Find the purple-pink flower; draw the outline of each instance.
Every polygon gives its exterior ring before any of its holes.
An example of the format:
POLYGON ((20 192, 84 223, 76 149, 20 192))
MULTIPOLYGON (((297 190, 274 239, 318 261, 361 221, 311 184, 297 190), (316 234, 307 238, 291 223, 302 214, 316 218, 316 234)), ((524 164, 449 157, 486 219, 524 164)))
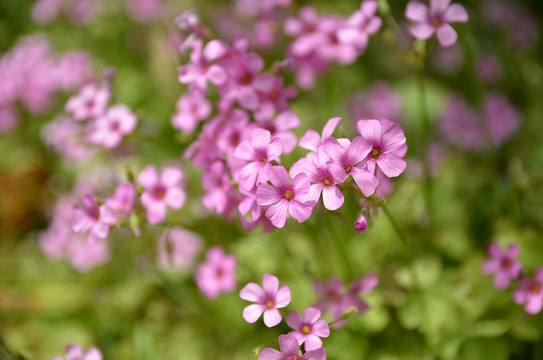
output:
POLYGON ((111 94, 107 88, 98 88, 93 84, 88 84, 81 89, 78 95, 71 97, 66 104, 65 109, 67 113, 71 114, 75 120, 83 120, 100 116, 104 113, 111 94))
POLYGON ((126 105, 119 104, 109 108, 106 113, 96 118, 93 130, 90 136, 90 140, 95 143, 100 144, 108 148, 116 147, 121 141, 124 136, 129 134, 134 131, 137 123, 137 118, 126 105))
POLYGON ((305 201, 304 198, 308 194, 310 186, 309 180, 305 174, 301 173, 295 176, 291 183, 287 172, 285 168, 281 166, 275 166, 268 170, 268 176, 272 185, 265 183, 259 185, 256 192, 258 206, 269 206, 265 214, 277 228, 281 228, 285 225, 288 213, 299 222, 303 222, 309 218, 315 204, 313 201, 305 201))
POLYGON ((84 352, 82 348, 78 345, 72 345, 66 345, 66 352, 65 357, 54 357, 50 360, 102 360, 102 355, 100 351, 95 347, 90 348, 87 352, 84 352))
POLYGON ((186 271, 190 269, 193 265, 194 260, 196 256, 201 251, 203 242, 201 237, 195 233, 179 227, 173 227, 173 228, 166 230, 159 241, 158 248, 158 263, 161 268, 165 270, 179 270, 186 271))
POLYGON ((530 314, 535 314, 540 312, 543 304, 543 267, 539 267, 535 273, 533 279, 531 279, 524 277, 519 280, 519 288, 513 292, 514 301, 518 304, 525 304, 525 311, 530 314))
POLYGON ((299 174, 306 174, 311 184, 306 199, 316 203, 322 192, 324 206, 329 210, 337 210, 344 204, 344 197, 337 184, 341 182, 337 180, 329 167, 330 163, 330 157, 324 152, 323 148, 319 148, 317 152, 311 152, 306 157, 299 160, 293 164, 290 170, 290 176, 294 178, 299 174))
POLYGON ((180 209, 183 205, 187 196, 181 187, 181 182, 183 178, 183 172, 179 169, 175 167, 168 167, 164 168, 160 178, 155 166, 149 165, 138 175, 138 183, 142 186, 144 190, 141 196, 141 201, 146 210, 147 221, 151 224, 158 224, 165 220, 167 207, 174 209, 180 209))
POLYGON ((108 208, 119 213, 123 215, 128 215, 132 211, 134 203, 136 193, 133 185, 129 183, 123 182, 118 185, 113 196, 106 199, 105 203, 108 208))
POLYGON ((289 326, 295 330, 289 333, 289 335, 294 335, 298 341, 299 346, 305 343, 305 350, 308 351, 322 348, 322 342, 321 337, 328 337, 330 334, 329 324, 324 320, 319 320, 321 315, 321 311, 315 308, 311 307, 305 310, 302 317, 298 311, 292 311, 288 316, 286 321, 289 326))
POLYGON ((195 281, 199 289, 203 295, 211 299, 216 298, 220 293, 233 291, 236 285, 236 280, 234 273, 237 265, 237 261, 234 255, 225 254, 223 249, 218 246, 208 249, 206 256, 206 262, 198 266, 195 276, 195 281))
POLYGON ((359 232, 362 233, 366 231, 368 223, 367 215, 364 211, 363 213, 361 213, 357 219, 354 224, 354 230, 359 232))
POLYGON ((364 140, 362 137, 358 136, 351 142, 345 139, 341 139, 341 143, 334 138, 329 138, 323 146, 325 152, 332 160, 329 167, 330 171, 338 182, 344 182, 351 175, 355 182, 365 196, 370 196, 375 190, 378 184, 377 178, 375 176, 373 171, 369 171, 364 161, 372 149, 370 143, 364 140))
POLYGON ((364 120, 359 120, 357 124, 357 128, 362 137, 370 144, 371 149, 365 160, 367 161, 367 167, 373 175, 377 167, 388 177, 398 177, 405 169, 407 164, 403 158, 407 151, 406 139, 403 131, 400 125, 386 119, 377 120, 373 119, 368 119, 364 120))
POLYGON ((79 234, 82 234, 89 230, 88 237, 89 241, 96 241, 98 237, 102 239, 106 238, 109 232, 109 226, 115 224, 116 218, 111 211, 106 205, 98 205, 97 203, 91 195, 85 195, 81 197, 81 204, 79 204, 74 206, 72 227, 73 231, 79 234))
POLYGON ((264 348, 258 357, 258 360, 326 360, 326 354, 323 348, 320 348, 315 350, 309 351, 302 355, 299 348, 298 342, 295 336, 286 334, 288 335, 279 335, 279 343, 280 351, 270 348, 264 348))
POLYGON ((509 286, 511 280, 515 279, 519 276, 522 266, 520 262, 516 261, 520 248, 516 245, 511 245, 504 251, 502 251, 497 243, 493 243, 488 247, 488 252, 491 258, 484 262, 482 269, 483 273, 488 274, 495 274, 494 284, 498 289, 503 290, 509 286))
POLYGON ((468 15, 464 7, 458 4, 450 4, 450 0, 430 0, 430 7, 416 0, 412 0, 407 4, 405 16, 416 23, 410 27, 410 31, 413 36, 419 39, 427 39, 436 33, 439 42, 444 48, 453 45, 457 40, 457 34, 453 27, 449 24, 453 22, 468 22, 468 15))
POLYGON ((286 307, 291 302, 291 297, 290 288, 286 285, 279 287, 279 281, 277 277, 269 274, 264 274, 261 287, 255 283, 248 283, 240 292, 240 297, 245 300, 256 303, 246 307, 243 311, 243 318, 249 323, 255 323, 263 313, 264 322, 267 327, 271 327, 275 326, 281 322, 282 318, 281 314, 278 309, 286 307))
POLYGON ((272 139, 270 132, 261 128, 257 128, 251 131, 251 139, 242 141, 236 148, 234 154, 237 157, 249 162, 241 169, 239 177, 240 187, 247 191, 252 190, 254 186, 265 182, 269 179, 267 172, 272 167, 271 162, 275 161, 279 162, 282 149, 282 142, 280 138, 275 137, 272 139))

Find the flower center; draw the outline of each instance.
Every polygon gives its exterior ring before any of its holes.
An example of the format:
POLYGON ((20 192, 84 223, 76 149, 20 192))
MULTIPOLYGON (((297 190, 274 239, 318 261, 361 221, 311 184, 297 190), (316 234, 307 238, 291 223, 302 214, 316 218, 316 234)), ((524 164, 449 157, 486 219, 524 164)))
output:
POLYGON ((261 162, 263 165, 267 163, 267 157, 266 159, 265 157, 261 159, 261 162))
POLYGON ((166 188, 162 186, 156 186, 153 191, 153 197, 154 197, 159 200, 165 199, 164 198, 166 194, 166 188))
POLYGON ((325 186, 329 187, 333 185, 333 180, 331 179, 325 179, 324 182, 323 182, 325 186))
POLYGON ((502 259, 501 263, 502 267, 506 270, 510 270, 511 269, 513 264, 511 260, 509 259, 502 259))
POLYGON ((302 333, 306 335, 310 333, 311 331, 310 327, 306 325, 307 326, 303 326, 302 329, 302 333))
POLYGON ((300 360, 300 357, 297 355, 293 355, 289 357, 288 360, 300 360))
POLYGON ((265 303, 267 304, 265 304, 268 309, 273 309, 275 306, 274 302, 270 300, 265 303))
POLYGON ((119 131, 120 127, 120 125, 119 121, 115 120, 111 123, 110 127, 111 131, 115 132, 119 131))
POLYGON ((346 173, 349 173, 351 170, 351 166, 344 166, 344 171, 345 169, 346 173))
POLYGON ((371 154, 370 152, 372 158, 375 159, 380 156, 381 152, 379 149, 375 148, 373 148, 371 152, 371 154))
POLYGON ((541 286, 538 284, 533 284, 531 288, 531 292, 534 293, 539 293, 541 290, 541 286))
POLYGON ((294 195, 292 191, 291 190, 287 190, 284 195, 283 197, 288 200, 290 201, 291 200, 294 198, 294 195))
POLYGON ((251 74, 247 73, 243 75, 240 80, 241 84, 248 85, 252 82, 252 78, 251 74))

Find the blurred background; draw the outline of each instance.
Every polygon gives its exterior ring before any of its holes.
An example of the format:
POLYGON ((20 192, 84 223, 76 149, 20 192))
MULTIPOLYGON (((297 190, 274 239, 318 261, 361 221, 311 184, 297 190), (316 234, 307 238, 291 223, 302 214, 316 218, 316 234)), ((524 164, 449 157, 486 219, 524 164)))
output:
MULTIPOLYGON (((293 223, 268 233, 243 230, 236 219, 230 222, 202 208, 200 174, 182 156, 195 137, 175 130, 170 123, 178 97, 187 89, 177 81, 177 68, 189 59, 177 50, 183 39, 173 20, 184 11, 194 8, 213 37, 230 41, 235 33, 254 36, 255 15, 243 11, 242 1, 170 1, 120 0, 79 0, 48 14, 60 0, 45 1, 1 0, 0 5, 0 359, 46 359, 63 353, 66 343, 100 347, 105 359, 253 359, 253 350, 289 331, 285 323, 269 330, 260 322, 248 325, 240 315, 247 303, 239 298, 239 289, 249 281, 260 283, 263 273, 273 274, 292 289, 291 309, 301 311, 318 300, 312 281, 336 276, 347 283, 372 271, 379 275, 379 286, 365 297, 371 308, 363 314, 351 317, 346 327, 333 331, 323 344, 330 359, 543 359, 542 314, 530 315, 512 300, 512 290, 498 291, 491 277, 480 272, 489 242, 521 245, 519 260, 530 275, 543 263, 543 100, 543 51, 541 40, 542 1, 462 1, 470 16, 469 23, 455 25, 460 40, 452 48, 441 48, 433 38, 426 46, 425 80, 428 116, 433 127, 430 150, 425 152, 423 110, 414 69, 391 47, 386 18, 379 34, 371 38, 366 53, 349 66, 332 65, 310 89, 304 89, 289 103, 303 124, 293 131, 300 137, 310 128, 319 131, 330 117, 342 116, 341 132, 352 138, 358 118, 386 117, 401 124, 408 140, 407 171, 393 182, 393 190, 386 198, 388 208, 410 243, 406 251, 388 217, 378 213, 371 217, 366 233, 354 232, 352 224, 360 208, 359 199, 349 198, 340 212, 316 214, 303 224, 293 223), (195 285, 192 271, 164 271, 157 265, 157 246, 166 225, 143 226, 140 238, 121 228, 108 237, 109 260, 80 272, 66 259, 49 259, 41 249, 39 238, 48 227, 57 199, 92 183, 112 190, 111 173, 123 178, 126 165, 138 172, 147 164, 160 165, 174 161, 185 169, 189 199, 181 211, 169 213, 169 223, 185 226, 202 237, 206 248, 218 244, 238 258, 237 289, 212 301, 202 296, 195 285), (68 158, 47 143, 46 126, 62 113, 66 102, 87 78, 101 79, 111 76, 114 100, 128 105, 138 115, 138 128, 121 147, 82 158, 68 158), (43 90, 48 69, 45 62, 78 50, 90 70, 76 83, 43 90), (27 95, 14 99, 9 85, 14 73, 1 68, 8 56, 30 42, 38 42, 42 48, 24 72, 27 95), (506 116, 505 134, 496 136, 488 143, 470 138, 472 123, 463 121, 473 115, 489 123, 506 116), (426 184, 421 172, 426 163, 432 168, 431 188, 426 184)), ((281 19, 296 15, 300 7, 310 4, 320 13, 348 16, 361 6, 358 1, 293 1, 270 26, 274 41, 251 47, 264 58, 267 70, 283 61, 290 40, 282 31, 281 19)), ((407 1, 389 1, 392 15, 406 35, 408 26, 404 13, 407 1)), ((298 148, 283 161, 287 166, 306 153, 298 148)), ((285 72, 285 83, 297 86, 291 73, 285 72)))

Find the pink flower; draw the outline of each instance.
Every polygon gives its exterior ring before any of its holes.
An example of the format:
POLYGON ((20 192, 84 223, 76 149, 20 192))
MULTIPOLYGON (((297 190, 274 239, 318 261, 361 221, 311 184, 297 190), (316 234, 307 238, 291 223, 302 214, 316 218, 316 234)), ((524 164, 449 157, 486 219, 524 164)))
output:
POLYGON ((89 230, 88 238, 91 242, 96 241, 98 237, 102 239, 106 238, 109 232, 109 226, 116 223, 116 217, 112 214, 110 209, 105 205, 98 205, 91 195, 85 195, 81 197, 81 204, 75 205, 74 207, 72 228, 75 233, 82 234, 89 230))
POLYGON ((98 117, 94 123, 94 129, 90 136, 90 140, 95 143, 100 144, 108 148, 116 147, 121 141, 124 136, 134 131, 137 123, 137 118, 127 106, 121 104, 110 107, 105 114, 98 117))
POLYGON ((378 184, 376 177, 367 168, 365 163, 363 162, 371 150, 371 145, 361 137, 357 136, 350 144, 348 141, 339 142, 333 138, 329 138, 324 145, 323 149, 332 160, 329 167, 330 170, 337 182, 344 182, 348 176, 352 176, 355 182, 365 196, 370 196, 375 190, 378 184))
POLYGON ((249 323, 253 323, 257 321, 264 312, 264 322, 267 327, 271 327, 275 326, 281 322, 282 318, 278 308, 284 308, 290 303, 291 299, 290 289, 286 284, 279 288, 279 281, 277 277, 269 274, 264 274, 262 282, 262 288, 254 283, 249 283, 239 292, 242 299, 257 303, 247 306, 243 311, 243 318, 249 323))
POLYGON ((457 35, 455 31, 449 23, 456 22, 468 22, 468 15, 464 7, 458 4, 449 5, 451 0, 430 0, 430 7, 416 0, 412 0, 407 5, 405 14, 408 19, 416 22, 410 29, 411 34, 416 38, 425 40, 432 36, 436 31, 438 40, 443 47, 447 47, 453 45, 457 39, 457 35))
POLYGON ((520 115, 517 110, 509 101, 505 96, 498 94, 491 93, 485 98, 483 119, 485 122, 490 133, 491 141, 497 146, 510 139, 520 124, 520 115))
POLYGON ((530 314, 535 314, 540 312, 543 304, 543 267, 541 267, 536 270, 533 280, 525 277, 520 279, 519 284, 519 288, 513 292, 514 301, 518 304, 525 304, 525 311, 530 314))
POLYGON ((366 231, 368 223, 368 221, 367 217, 365 213, 362 213, 357 219, 354 224, 354 230, 359 232, 362 233, 366 231))
POLYGON ((108 89, 104 88, 98 88, 93 83, 85 86, 80 90, 79 94, 70 98, 66 104, 65 110, 72 115, 75 120, 83 120, 100 116, 104 113, 105 110, 110 97, 110 93, 108 89))
POLYGON ((198 92, 189 92, 188 94, 180 97, 176 106, 178 111, 174 115, 171 120, 173 127, 187 133, 192 133, 200 120, 206 119, 212 113, 212 107, 210 103, 206 101, 202 94, 198 92))
POLYGON ((202 39, 196 39, 191 44, 192 51, 190 57, 190 63, 186 65, 179 67, 179 75, 178 79, 181 83, 190 85, 190 87, 205 93, 207 90, 207 83, 208 81, 216 85, 222 85, 227 79, 227 75, 223 67, 214 62, 227 54, 228 48, 226 44, 219 40, 210 40, 203 49, 202 39))
POLYGON ((308 351, 322 348, 322 344, 321 337, 328 337, 330 334, 329 324, 324 320, 318 320, 321 315, 321 311, 315 308, 311 307, 304 310, 303 318, 298 311, 291 311, 287 318, 287 324, 296 331, 289 332, 289 335, 294 335, 298 341, 298 345, 302 345, 305 341, 305 350, 308 351))
POLYGON ((522 266, 520 262, 515 261, 519 253, 520 248, 515 245, 510 245, 507 250, 502 252, 498 244, 496 243, 492 243, 487 250, 491 257, 483 264, 482 271, 486 274, 495 274, 494 284, 498 289, 503 290, 509 286, 511 280, 515 279, 519 276, 522 266))
POLYGON ((263 106, 254 114, 258 125, 258 126, 271 132, 272 137, 279 137, 282 141, 282 150, 284 154, 289 154, 295 148, 297 141, 296 135, 289 130, 296 128, 300 125, 300 121, 298 117, 294 112, 287 110, 281 112, 273 119, 274 108, 271 106, 263 106))
POLYGON ((222 292, 229 292, 233 291, 236 285, 236 280, 234 276, 234 272, 237 264, 236 258, 232 255, 225 254, 222 248, 216 246, 208 249, 206 256, 206 263, 199 265, 195 277, 196 284, 203 295, 211 299, 215 298, 222 292))
POLYGON ((322 131, 321 137, 315 130, 311 129, 307 130, 305 134, 302 137, 299 142, 299 146, 306 149, 313 151, 317 151, 318 148, 323 145, 326 140, 331 137, 341 119, 340 117, 336 117, 328 120, 322 131))
POLYGON ((369 0, 362 2, 359 12, 357 11, 351 15, 347 21, 347 24, 338 31, 337 36, 341 42, 354 45, 359 51, 364 51, 367 46, 369 35, 374 34, 378 31, 382 24, 382 20, 374 14, 377 12, 378 5, 376 1, 369 0))
POLYGON ((371 119, 359 120, 357 124, 357 128, 362 137, 371 145, 371 150, 366 159, 368 168, 373 175, 377 166, 388 177, 397 177, 406 169, 406 162, 403 158, 407 151, 406 139, 403 131, 400 125, 386 119, 377 120, 371 119))
POLYGON ((142 205, 146 208, 147 221, 151 224, 158 224, 165 220, 167 207, 174 209, 180 209, 183 205, 186 199, 186 195, 180 184, 183 178, 183 172, 179 169, 175 167, 166 167, 163 171, 160 178, 155 167, 149 164, 139 175, 138 182, 144 189, 141 198, 142 205))
POLYGON ((113 196, 106 199, 105 203, 108 208, 119 212, 125 215, 129 214, 132 210, 134 202, 135 196, 135 190, 132 184, 123 182, 118 185, 113 196))
POLYGON ((159 241, 158 252, 158 263, 161 268, 165 270, 181 270, 186 271, 190 269, 197 254, 201 251, 203 242, 201 237, 197 234, 179 227, 174 227, 164 232, 159 241))
POLYGON ((244 140, 239 144, 235 150, 234 155, 239 158, 250 162, 242 168, 239 177, 240 187, 249 192, 254 186, 267 181, 268 177, 267 172, 272 166, 270 162, 275 161, 279 162, 282 149, 282 140, 276 137, 272 139, 269 131, 259 128, 251 130, 251 140, 244 140))
POLYGON ((440 123, 440 130, 449 141, 463 148, 473 150, 479 150, 486 145, 485 135, 481 127, 478 115, 466 102, 463 98, 456 96, 451 96, 449 99, 441 116, 440 123))
POLYGON ((54 357, 50 360, 102 360, 102 355, 96 347, 92 347, 89 351, 85 353, 79 345, 66 345, 66 353, 65 357, 54 357))
POLYGON ((258 360, 326 360, 326 354, 323 348, 321 348, 307 352, 303 355, 301 355, 298 342, 295 336, 286 334, 288 335, 279 335, 279 343, 280 351, 270 348, 264 348, 258 357, 258 360))
POLYGON ((330 164, 329 157, 321 147, 316 153, 309 153, 306 157, 301 159, 294 163, 290 170, 290 176, 293 178, 299 174, 306 174, 311 183, 308 194, 306 199, 316 203, 322 192, 324 206, 329 210, 337 210, 344 204, 344 197, 341 191, 336 185, 340 182, 334 176, 330 169, 330 164))
POLYGON ((265 183, 259 185, 256 192, 258 206, 270 206, 265 214, 276 227, 280 228, 284 227, 288 213, 299 222, 303 222, 309 218, 315 204, 311 201, 306 202, 302 200, 309 193, 310 184, 306 175, 302 173, 298 174, 290 183, 288 174, 285 168, 281 166, 275 166, 268 170, 268 176, 272 185, 265 183))

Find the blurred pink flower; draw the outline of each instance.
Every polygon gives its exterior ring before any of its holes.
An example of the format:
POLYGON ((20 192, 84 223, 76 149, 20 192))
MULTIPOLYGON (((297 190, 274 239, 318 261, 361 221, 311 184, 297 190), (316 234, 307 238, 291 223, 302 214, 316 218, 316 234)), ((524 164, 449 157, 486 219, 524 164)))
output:
POLYGON ((410 29, 411 34, 416 38, 425 40, 432 36, 436 32, 439 43, 444 47, 452 46, 457 40, 457 34, 449 23, 456 22, 468 22, 468 15, 464 7, 458 4, 450 4, 450 0, 430 0, 430 7, 416 0, 412 0, 407 5, 405 14, 408 19, 416 22, 410 29))
POLYGON ((173 227, 170 229, 165 231, 159 240, 158 249, 158 265, 164 270, 178 270, 187 271, 191 269, 195 258, 202 249, 203 241, 201 237, 195 233, 179 227, 173 227))
POLYGON ((519 281, 519 285, 518 289, 514 291, 513 295, 514 301, 518 304, 525 304, 525 311, 530 314, 536 314, 540 312, 543 304, 543 268, 539 267, 535 273, 533 279, 530 279, 526 277, 522 277, 519 281))
POLYGON ((195 275, 196 284, 203 295, 211 299, 216 298, 220 293, 233 291, 236 285, 236 280, 234 276, 234 272, 237 264, 236 258, 232 255, 225 254, 222 248, 216 246, 208 249, 206 256, 206 262, 200 265, 199 266, 195 275))
POLYGON ((132 16, 135 21, 142 23, 148 23, 158 19, 162 14, 165 5, 163 0, 126 0, 126 5, 127 9, 132 16))
POLYGON ((381 18, 375 16, 378 8, 378 4, 377 1, 367 0, 362 2, 359 12, 358 10, 350 16, 345 25, 338 30, 337 35, 338 40, 344 43, 351 44, 360 51, 364 51, 366 48, 368 43, 369 35, 375 34, 380 28, 382 24, 381 18))
POLYGON ((516 245, 510 245, 503 253, 497 243, 493 243, 488 247, 488 251, 490 258, 483 263, 482 270, 484 274, 495 274, 494 283, 498 289, 503 290, 509 286, 511 280, 516 279, 519 275, 523 264, 515 260, 518 256, 520 248, 516 245))
POLYGON ((499 94, 491 93, 485 97, 484 104, 483 120, 485 123, 490 134, 491 140, 494 145, 499 146, 506 140, 510 139, 520 124, 520 116, 517 110, 509 101, 505 96, 499 94))
POLYGON ((298 341, 298 345, 301 345, 305 343, 305 350, 309 351, 322 348, 322 342, 321 337, 328 337, 330 334, 329 324, 324 320, 319 320, 322 311, 312 307, 310 307, 304 310, 303 316, 297 311, 290 312, 286 321, 289 326, 295 330, 287 334, 290 335, 294 335, 298 341))
POLYGON ((94 126, 90 135, 89 136, 90 141, 104 146, 107 148, 112 148, 117 146, 121 141, 123 137, 133 132, 137 123, 137 118, 129 108, 125 105, 119 104, 109 108, 106 113, 96 118, 93 124, 94 126))
POLYGON ((166 217, 167 207, 178 210, 182 207, 186 199, 186 195, 184 191, 181 187, 181 182, 183 178, 183 172, 178 168, 172 166, 164 168, 160 177, 155 167, 150 165, 141 171, 138 177, 138 183, 142 186, 144 190, 141 196, 141 201, 146 210, 147 221, 151 224, 157 224, 163 222, 166 217))
POLYGON ((118 185, 115 191, 114 195, 106 199, 105 203, 107 207, 114 211, 116 211, 123 215, 128 215, 132 211, 134 203, 135 197, 135 190, 133 185, 129 183, 123 182, 118 185))
POLYGON ((365 213, 361 213, 357 219, 354 224, 354 230, 359 232, 362 233, 366 231, 368 223, 368 221, 367 217, 365 213))
POLYGON ((65 357, 54 357, 50 360, 102 360, 102 355, 100 351, 94 346, 85 353, 82 348, 78 345, 66 345, 66 353, 65 357))
POLYGON ((88 237, 89 241, 93 242, 97 240, 97 238, 103 239, 107 237, 109 232, 109 226, 115 224, 117 219, 106 205, 98 205, 97 203, 91 195, 85 195, 80 198, 81 204, 74 205, 72 227, 73 231, 79 234, 82 234, 89 230, 88 237))
POLYGON ((396 121, 399 119, 402 106, 399 96, 390 88, 386 82, 382 81, 376 81, 366 91, 354 94, 349 102, 349 110, 351 118, 355 120, 364 119, 375 119, 386 118, 396 121))
POLYGON ((269 274, 264 274, 262 282, 262 287, 254 283, 247 283, 240 292, 240 297, 244 300, 255 302, 255 304, 247 306, 243 311, 243 318, 249 323, 255 323, 263 313, 264 322, 267 327, 271 327, 275 326, 281 322, 282 318, 278 308, 284 308, 290 303, 291 299, 290 289, 286 284, 279 288, 279 281, 277 277, 269 274))
POLYGON ((177 111, 174 115, 171 120, 173 127, 189 134, 194 131, 199 121, 208 118, 212 111, 212 106, 200 92, 191 92, 182 96, 178 100, 176 105, 177 111))
POLYGON ((104 88, 98 88, 93 84, 88 84, 80 90, 79 94, 71 97, 66 104, 65 109, 67 113, 71 114, 75 120, 83 120, 100 116, 104 114, 108 102, 110 98, 110 93, 108 89, 104 88))

